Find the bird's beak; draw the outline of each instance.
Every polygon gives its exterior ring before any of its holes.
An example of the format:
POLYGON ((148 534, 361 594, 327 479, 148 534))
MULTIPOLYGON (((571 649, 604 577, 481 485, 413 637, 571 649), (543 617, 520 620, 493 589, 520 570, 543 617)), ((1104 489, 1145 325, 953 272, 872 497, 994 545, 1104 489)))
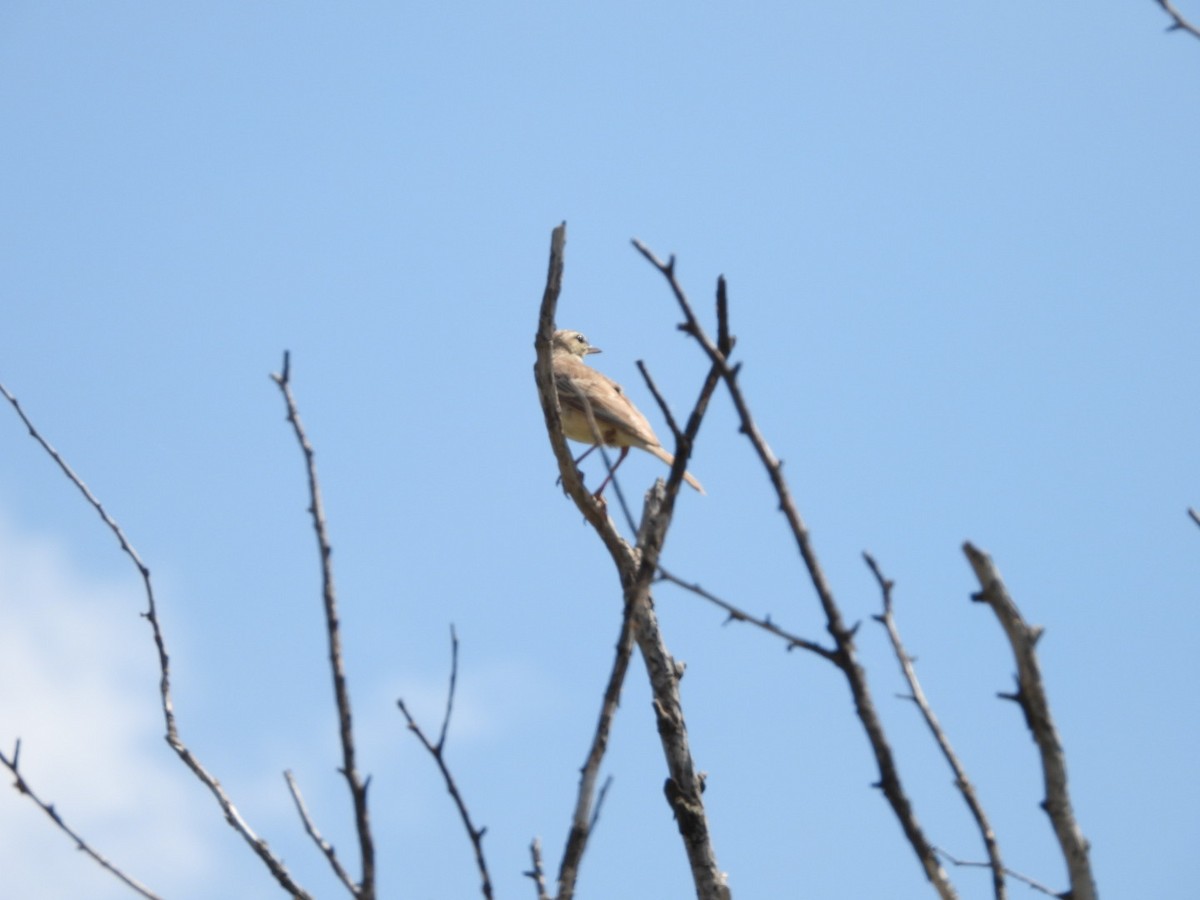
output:
POLYGON ((597 353, 601 353, 602 352, 601 348, 595 347, 590 345, 586 351, 585 350, 585 355, 597 353))

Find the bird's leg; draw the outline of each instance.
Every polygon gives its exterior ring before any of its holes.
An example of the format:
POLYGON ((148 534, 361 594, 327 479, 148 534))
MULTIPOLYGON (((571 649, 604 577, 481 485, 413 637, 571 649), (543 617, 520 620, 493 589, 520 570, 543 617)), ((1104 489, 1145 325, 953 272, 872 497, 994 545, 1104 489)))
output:
POLYGON ((574 464, 577 466, 591 453, 600 445, 598 444, 593 444, 590 448, 583 452, 579 457, 574 460, 574 464))
POLYGON ((609 472, 607 476, 593 495, 595 499, 601 499, 601 495, 608 484, 612 479, 617 469, 629 453, 630 448, 627 446, 622 447, 617 461, 609 472))
MULTIPOLYGON (((587 450, 574 460, 574 465, 578 468, 579 463, 599 446, 598 444, 593 445, 587 450)), ((554 484, 561 485, 562 481, 561 473, 554 484)), ((582 473, 580 473, 581 481, 583 477, 582 473)))

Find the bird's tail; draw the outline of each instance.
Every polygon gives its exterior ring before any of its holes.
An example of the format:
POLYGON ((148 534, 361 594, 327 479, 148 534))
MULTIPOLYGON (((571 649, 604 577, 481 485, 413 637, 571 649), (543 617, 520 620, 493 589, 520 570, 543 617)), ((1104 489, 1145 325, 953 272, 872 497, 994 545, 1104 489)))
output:
MULTIPOLYGON (((649 445, 644 448, 669 466, 674 465, 674 456, 659 445, 649 445)), ((703 495, 706 493, 699 481, 689 472, 685 471, 684 476, 684 480, 693 488, 703 495)))

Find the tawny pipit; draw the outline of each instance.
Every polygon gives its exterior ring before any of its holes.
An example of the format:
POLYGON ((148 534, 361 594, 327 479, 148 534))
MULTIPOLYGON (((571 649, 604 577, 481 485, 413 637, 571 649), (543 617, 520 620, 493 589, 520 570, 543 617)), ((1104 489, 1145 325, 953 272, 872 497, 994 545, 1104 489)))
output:
MULTIPOLYGON (((618 384, 586 364, 583 358, 601 350, 590 345, 584 335, 575 331, 559 330, 552 337, 552 361, 564 435, 568 438, 593 446, 575 461, 580 461, 600 444, 620 448, 620 457, 595 494, 598 498, 632 447, 642 449, 657 457, 669 466, 674 463, 674 456, 664 449, 644 415, 635 407, 618 384), (594 424, 589 420, 589 407, 594 424)), ((696 478, 685 471, 684 480, 703 495, 704 490, 696 478)))

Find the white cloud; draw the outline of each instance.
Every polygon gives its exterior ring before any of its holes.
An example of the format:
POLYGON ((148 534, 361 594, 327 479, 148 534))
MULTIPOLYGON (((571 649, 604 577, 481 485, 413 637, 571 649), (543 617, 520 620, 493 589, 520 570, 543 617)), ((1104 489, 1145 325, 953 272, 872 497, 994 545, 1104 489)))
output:
MULTIPOLYGON (((18 736, 22 741, 21 770, 42 799, 52 803, 69 824, 109 859, 158 890, 169 892, 165 881, 189 880, 209 867, 210 854, 194 835, 193 793, 180 764, 164 743, 161 716, 154 697, 158 673, 146 624, 137 616, 143 602, 134 585, 90 582, 52 541, 22 535, 0 517, 0 743, 9 755, 18 736)), ((129 897, 133 894, 86 857, 6 778, 0 797, 0 859, 6 896, 37 898, 50 896, 129 897)))

